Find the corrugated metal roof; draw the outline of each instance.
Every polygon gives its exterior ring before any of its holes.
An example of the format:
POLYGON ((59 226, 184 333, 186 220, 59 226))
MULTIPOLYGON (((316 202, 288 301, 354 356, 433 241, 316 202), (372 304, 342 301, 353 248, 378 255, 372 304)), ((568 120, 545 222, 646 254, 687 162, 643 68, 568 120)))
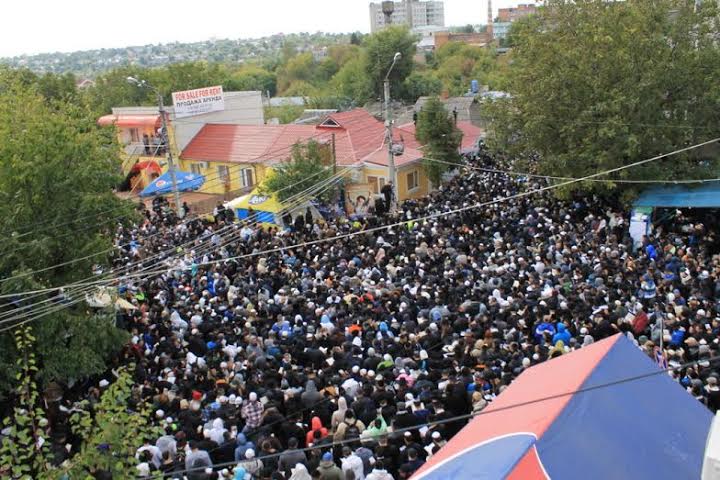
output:
POLYGON ((109 115, 104 115, 98 119, 97 123, 101 126, 115 125, 119 127, 137 127, 144 126, 157 128, 161 125, 161 120, 159 114, 139 115, 117 114, 111 114, 109 115))
POLYGON ((715 182, 696 187, 692 187, 676 185, 672 186, 654 186, 644 191, 634 203, 636 207, 640 206, 651 207, 667 207, 680 208, 684 207, 705 208, 720 208, 720 183, 715 182))

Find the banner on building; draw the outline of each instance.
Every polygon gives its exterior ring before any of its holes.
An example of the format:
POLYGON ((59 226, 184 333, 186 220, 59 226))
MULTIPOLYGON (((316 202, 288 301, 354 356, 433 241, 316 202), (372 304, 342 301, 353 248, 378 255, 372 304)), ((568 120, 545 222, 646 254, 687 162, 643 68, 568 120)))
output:
POLYGON ((172 96, 175 113, 175 118, 183 118, 217 111, 221 111, 225 109, 222 85, 210 87, 197 89, 177 92, 173 92, 172 96))

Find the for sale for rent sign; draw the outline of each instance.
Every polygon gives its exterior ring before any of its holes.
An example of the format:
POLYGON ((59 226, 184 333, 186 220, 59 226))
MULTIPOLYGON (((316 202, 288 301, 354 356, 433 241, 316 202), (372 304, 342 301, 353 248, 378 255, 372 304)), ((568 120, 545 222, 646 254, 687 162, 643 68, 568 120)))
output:
POLYGON ((173 104, 176 118, 183 118, 212 112, 225 110, 222 85, 210 87, 172 93, 173 104))

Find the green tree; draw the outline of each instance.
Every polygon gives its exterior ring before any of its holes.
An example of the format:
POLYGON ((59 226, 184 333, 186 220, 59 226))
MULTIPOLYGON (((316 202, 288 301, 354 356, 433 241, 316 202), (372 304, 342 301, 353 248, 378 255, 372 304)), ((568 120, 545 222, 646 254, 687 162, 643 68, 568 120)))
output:
POLYGON ((28 480, 35 478, 50 479, 50 474, 48 439, 44 438, 43 428, 49 421, 40 406, 39 392, 34 378, 38 371, 37 361, 33 352, 34 339, 31 326, 24 326, 15 330, 14 343, 18 354, 16 362, 17 369, 15 394, 17 401, 11 415, 3 419, 3 428, 9 429, 8 435, 3 437, 0 446, 0 477, 5 478, 28 480))
POLYGON ((294 97, 309 97, 317 95, 319 92, 318 88, 309 82, 302 80, 296 80, 291 83, 284 88, 281 92, 283 96, 294 97))
POLYGON ((458 128, 440 100, 436 97, 431 97, 424 105, 418 115, 416 133, 417 138, 424 146, 423 150, 424 154, 423 166, 430 180, 436 185, 441 181, 442 174, 461 159, 458 152, 462 139, 462 133, 458 128))
POLYGON ((231 74, 228 79, 224 81, 223 86, 228 91, 246 91, 257 90, 264 93, 269 92, 271 96, 275 96, 277 89, 277 78, 275 74, 255 65, 249 65, 241 68, 231 74))
POLYGON ((133 383, 132 370, 124 368, 119 371, 118 378, 104 391, 97 406, 83 405, 84 409, 73 414, 70 420, 73 433, 83 440, 80 450, 72 459, 68 471, 71 478, 76 478, 88 471, 103 470, 109 471, 117 478, 127 477, 129 471, 133 471, 137 463, 134 457, 136 451, 142 444, 144 439, 154 440, 164 433, 162 429, 147 421, 152 417, 152 405, 140 398, 131 396, 133 383), (134 411, 128 411, 128 405, 132 405, 134 411), (102 444, 108 448, 99 448, 102 444))
POLYGON ((438 96, 442 91, 442 82, 431 72, 426 72, 422 73, 418 72, 412 72, 405 80, 403 84, 403 95, 406 100, 413 103, 421 96, 438 96))
POLYGON ((75 75, 71 73, 66 73, 61 75, 49 73, 39 77, 37 81, 39 92, 46 98, 52 100, 59 100, 76 101, 78 94, 76 84, 76 79, 75 75))
POLYGON ((31 327, 26 326, 16 329, 15 339, 19 355, 17 362, 19 372, 16 389, 18 400, 12 414, 4 419, 3 427, 9 429, 9 434, 3 437, 0 447, 0 474, 3 478, 22 480, 54 480, 66 475, 72 478, 85 478, 90 471, 106 470, 118 478, 125 478, 136 465, 134 454, 145 438, 154 439, 163 434, 162 430, 146 420, 152 417, 152 406, 140 397, 133 397, 132 391, 133 381, 132 374, 133 366, 120 368, 117 373, 117 378, 102 394, 98 403, 92 406, 88 401, 80 402, 70 418, 71 432, 81 440, 80 449, 71 452, 71 459, 58 467, 52 467, 49 446, 51 439, 47 437, 44 427, 48 421, 46 413, 42 408, 37 384, 34 377, 38 369, 36 360, 32 351, 35 346, 31 327))
MULTIPOLYGON (((316 184, 328 179, 333 175, 332 167, 328 166, 331 162, 330 153, 328 146, 322 145, 316 141, 312 140, 305 144, 298 143, 293 146, 290 160, 279 164, 273 167, 274 173, 262 185, 262 191, 268 194, 277 193, 279 200, 283 201, 304 191, 316 184)), ((328 202, 334 194, 334 189, 327 189, 317 197, 328 202)))
POLYGON ((355 58, 361 56, 363 50, 358 45, 352 44, 347 45, 333 45, 328 48, 328 57, 334 61, 338 67, 338 69, 343 67, 346 63, 355 58))
POLYGON ((484 48, 476 47, 456 42, 449 42, 441 47, 436 53, 434 61, 436 66, 435 75, 442 81, 443 89, 453 96, 465 94, 469 90, 471 81, 475 79, 482 84, 486 84, 497 67, 497 60, 494 52, 484 48))
MULTIPOLYGON (((491 123, 490 136, 492 143, 517 153, 535 152, 540 155, 540 171, 545 174, 577 177, 620 166, 718 136, 720 111, 720 90, 715 73, 720 71, 720 52, 716 44, 717 33, 717 2, 705 2, 694 12, 694 3, 676 0, 609 2, 598 0, 562 1, 548 1, 539 15, 531 17, 513 27, 513 64, 510 70, 509 87, 512 98, 495 104, 490 109, 495 120, 491 123)), ((702 152, 695 152, 616 173, 610 179, 670 179, 714 175, 712 163, 706 162, 702 152)), ((600 182, 575 187, 607 191, 616 185, 600 182)))
POLYGON ((315 73, 314 77, 315 83, 319 85, 323 85, 327 83, 339 70, 339 66, 335 59, 331 57, 327 57, 318 63, 315 69, 315 73))
MULTIPOLYGON (((112 195, 112 188, 120 181, 118 155, 112 132, 97 127, 95 116, 87 108, 58 101, 49 101, 38 92, 35 86, 28 87, 0 80, 0 228, 4 239, 0 247, 0 294, 6 295, 30 289, 54 287, 87 277, 93 265, 106 263, 111 245, 111 233, 117 224, 134 217, 133 205, 112 195)), ((117 329, 109 321, 89 316, 77 305, 43 315, 35 324, 40 369, 38 379, 71 381, 104 370, 106 359, 120 348, 128 334, 117 329)), ((18 354, 10 333, 0 334, 0 394, 7 392, 16 370, 14 366, 18 354)), ((47 297, 29 297, 12 303, 0 298, 0 311, 3 315, 3 328, 31 318, 43 308, 27 309, 13 316, 12 309, 43 300, 47 297)))
POLYGON ((402 56, 396 64, 390 76, 391 88, 393 92, 400 92, 401 85, 413 70, 413 59, 415 52, 415 38, 406 27, 391 26, 373 34, 367 37, 364 42, 365 52, 365 73, 369 78, 373 95, 377 98, 381 98, 383 94, 383 82, 389 69, 392 64, 395 53, 400 52, 402 56))
POLYGON ((330 83, 331 88, 336 92, 338 96, 349 98, 360 105, 372 97, 372 84, 370 78, 366 75, 365 59, 361 57, 356 57, 355 59, 348 61, 332 79, 330 83))
POLYGON ((146 70, 135 67, 122 67, 106 73, 97 77, 94 86, 88 88, 85 92, 85 99, 89 106, 98 116, 110 113, 113 107, 148 105, 156 105, 157 101, 152 91, 132 85, 127 82, 127 77, 132 76, 142 78, 146 70))
POLYGON ((304 106, 294 105, 283 105, 275 107, 265 107, 265 118, 268 119, 277 118, 281 124, 288 124, 293 122, 299 118, 304 112, 304 106))
POLYGON ((278 71, 278 89, 283 95, 287 95, 285 92, 291 85, 297 82, 303 82, 311 84, 315 77, 315 63, 311 53, 307 52, 293 57, 282 67, 278 71))

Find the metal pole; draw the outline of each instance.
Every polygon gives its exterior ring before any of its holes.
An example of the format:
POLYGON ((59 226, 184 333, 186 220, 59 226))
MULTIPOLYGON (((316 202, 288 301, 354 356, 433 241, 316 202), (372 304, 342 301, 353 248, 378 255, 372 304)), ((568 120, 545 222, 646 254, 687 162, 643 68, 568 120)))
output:
MULTIPOLYGON (((392 146, 393 146, 392 125, 392 114, 390 108, 390 82, 387 76, 384 81, 385 112, 386 136, 388 152, 389 181, 392 182, 393 189, 396 188, 396 172, 394 156, 392 146)), ((388 205, 389 209, 393 205, 388 205)), ((391 204, 394 203, 391 199, 391 204)))
MULTIPOLYGON (((336 134, 332 132, 331 141, 331 152, 333 164, 333 179, 337 172, 336 146, 336 134)), ((336 190, 336 205, 340 206, 340 184, 338 183, 336 190)))
POLYGON ((162 142, 166 149, 167 153, 168 163, 170 175, 171 175, 172 187, 178 218, 183 218, 183 210, 180 201, 180 196, 178 188, 176 172, 173 160, 172 152, 169 144, 169 140, 166 117, 162 95, 158 91, 157 93, 159 108, 159 112, 161 116, 162 126, 162 142))

